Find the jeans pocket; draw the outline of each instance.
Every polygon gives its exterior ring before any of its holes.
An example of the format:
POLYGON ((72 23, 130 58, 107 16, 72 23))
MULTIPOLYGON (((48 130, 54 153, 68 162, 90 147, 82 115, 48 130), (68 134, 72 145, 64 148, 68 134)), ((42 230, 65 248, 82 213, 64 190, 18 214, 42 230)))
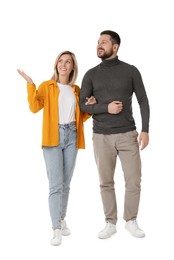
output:
POLYGON ((71 131, 75 131, 76 133, 77 128, 76 130, 76 126, 77 125, 74 124, 70 125, 70 129, 71 131))

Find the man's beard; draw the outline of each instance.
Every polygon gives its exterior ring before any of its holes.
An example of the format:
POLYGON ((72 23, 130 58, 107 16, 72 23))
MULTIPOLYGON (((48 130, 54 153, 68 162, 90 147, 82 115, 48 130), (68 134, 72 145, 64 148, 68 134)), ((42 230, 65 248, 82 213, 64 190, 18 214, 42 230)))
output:
POLYGON ((97 52, 97 56, 102 59, 106 59, 110 58, 113 54, 113 50, 112 49, 109 51, 107 51, 107 52, 102 49, 104 52, 102 54, 98 54, 97 52))

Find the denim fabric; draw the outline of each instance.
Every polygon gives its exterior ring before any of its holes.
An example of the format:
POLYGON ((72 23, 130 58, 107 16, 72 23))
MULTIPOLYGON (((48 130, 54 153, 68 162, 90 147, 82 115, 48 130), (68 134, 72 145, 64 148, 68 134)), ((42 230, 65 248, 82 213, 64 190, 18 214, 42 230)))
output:
POLYGON ((71 180, 74 170, 76 159, 78 149, 76 147, 76 134, 77 136, 75 122, 68 124, 59 124, 59 131, 60 145, 53 147, 43 147, 43 152, 46 165, 48 179, 49 181, 49 197, 48 199, 49 203, 49 207, 52 224, 53 229, 60 228, 61 226, 61 221, 66 215, 68 201, 70 188, 70 184, 71 180))

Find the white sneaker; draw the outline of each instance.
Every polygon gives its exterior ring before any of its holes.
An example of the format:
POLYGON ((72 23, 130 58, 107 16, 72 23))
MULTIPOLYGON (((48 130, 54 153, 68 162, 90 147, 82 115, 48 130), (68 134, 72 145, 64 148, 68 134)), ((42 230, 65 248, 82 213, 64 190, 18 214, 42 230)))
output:
POLYGON ((62 238, 61 229, 56 229, 52 232, 55 232, 53 234, 53 238, 51 240, 51 245, 56 246, 60 245, 62 241, 62 238))
POLYGON ((130 233, 132 236, 140 238, 145 237, 145 235, 144 231, 140 229, 138 225, 136 220, 130 220, 126 222, 125 227, 130 233))
POLYGON ((63 236, 67 236, 71 234, 70 229, 68 228, 65 220, 63 220, 61 221, 61 225, 62 231, 61 232, 63 236))
POLYGON ((111 237, 115 232, 116 234, 116 226, 113 224, 109 222, 107 222, 105 228, 101 231, 99 232, 98 237, 98 238, 103 239, 104 239, 111 237))

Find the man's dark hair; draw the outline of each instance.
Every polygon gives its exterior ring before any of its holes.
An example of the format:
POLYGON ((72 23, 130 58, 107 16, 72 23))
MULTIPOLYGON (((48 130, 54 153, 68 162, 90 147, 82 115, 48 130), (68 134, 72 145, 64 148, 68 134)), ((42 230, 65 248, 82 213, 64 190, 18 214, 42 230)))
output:
POLYGON ((100 35, 107 34, 105 35, 110 35, 112 43, 115 44, 116 42, 119 46, 121 42, 121 39, 119 35, 115 32, 110 30, 104 30, 106 31, 102 31, 100 34, 100 35))

